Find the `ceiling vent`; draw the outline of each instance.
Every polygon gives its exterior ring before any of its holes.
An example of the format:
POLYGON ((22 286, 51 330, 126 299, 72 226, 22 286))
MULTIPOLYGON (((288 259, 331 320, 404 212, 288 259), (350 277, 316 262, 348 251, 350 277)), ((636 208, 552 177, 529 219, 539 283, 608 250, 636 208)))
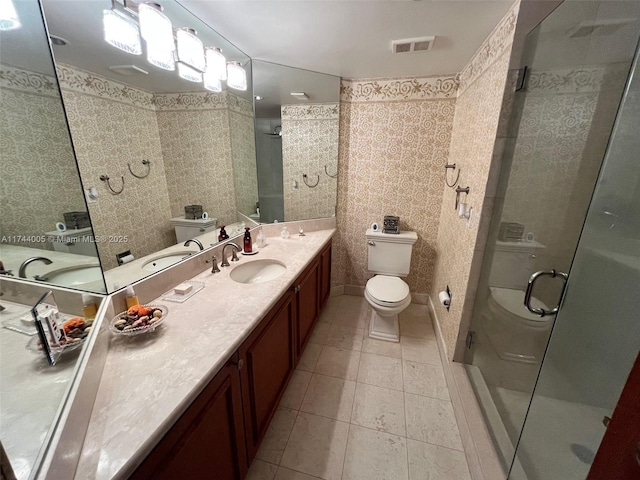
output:
POLYGON ((597 35, 601 36, 606 35, 610 35, 618 31, 622 27, 635 21, 631 19, 618 19, 614 20, 601 20, 581 22, 572 28, 567 33, 568 38, 576 38, 587 37, 593 35, 597 35))
POLYGON ((397 40, 392 41, 392 52, 395 53, 424 52, 430 50, 432 47, 436 37, 434 36, 429 36, 425 37, 407 39, 397 40))
POLYGON ((134 65, 115 65, 113 66, 109 66, 108 69, 114 72, 124 76, 147 75, 149 72, 145 70, 134 65))

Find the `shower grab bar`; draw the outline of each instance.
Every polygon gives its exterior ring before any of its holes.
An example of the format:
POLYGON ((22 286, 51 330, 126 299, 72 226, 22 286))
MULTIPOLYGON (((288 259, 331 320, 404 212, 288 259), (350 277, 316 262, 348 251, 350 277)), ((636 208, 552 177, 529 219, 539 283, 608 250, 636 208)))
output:
POLYGON ((529 279, 524 299, 524 305, 530 312, 543 317, 547 315, 552 315, 557 313, 559 309, 559 304, 551 310, 547 310, 540 308, 532 307, 530 303, 531 301, 533 291, 533 287, 537 279, 542 276, 550 276, 551 278, 560 277, 562 278, 564 283, 563 288, 565 288, 568 277, 566 273, 557 271, 553 269, 549 271, 540 271, 533 273, 529 279))

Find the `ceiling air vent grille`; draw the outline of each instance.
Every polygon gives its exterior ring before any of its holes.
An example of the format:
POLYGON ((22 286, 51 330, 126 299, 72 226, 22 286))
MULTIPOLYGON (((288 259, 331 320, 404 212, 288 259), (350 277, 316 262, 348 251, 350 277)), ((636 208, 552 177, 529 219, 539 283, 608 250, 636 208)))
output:
POLYGON ((414 38, 408 39, 396 40, 392 41, 392 52, 395 53, 423 52, 431 49, 435 40, 435 36, 428 36, 426 37, 414 38))

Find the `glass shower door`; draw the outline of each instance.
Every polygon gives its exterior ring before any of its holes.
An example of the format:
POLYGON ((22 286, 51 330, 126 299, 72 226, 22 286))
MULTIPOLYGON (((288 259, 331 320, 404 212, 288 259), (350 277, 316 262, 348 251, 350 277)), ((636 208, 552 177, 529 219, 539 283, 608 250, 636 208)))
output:
MULTIPOLYGON (((507 474, 512 463, 555 320, 554 314, 541 317, 526 310, 524 300, 528 279, 534 272, 555 270, 569 273, 631 66, 640 28, 640 2, 587 2, 566 0, 527 37, 524 54, 527 71, 523 88, 511 98, 512 120, 508 131, 502 132, 505 152, 471 327, 472 334, 465 358, 467 371, 507 474)), ((531 303, 534 308, 550 310, 558 305, 564 284, 556 278, 541 277, 536 283, 531 303)), ((616 198, 609 192, 611 203, 598 217, 604 222, 619 215, 616 198)))
MULTIPOLYGON (((640 162, 638 156, 640 149, 640 73, 637 52, 636 60, 608 147, 607 152, 572 266, 569 281, 548 347, 509 477, 516 480, 584 479, 605 432, 604 418, 612 413, 640 348, 640 162)), ((619 452, 630 455, 634 452, 619 452)))

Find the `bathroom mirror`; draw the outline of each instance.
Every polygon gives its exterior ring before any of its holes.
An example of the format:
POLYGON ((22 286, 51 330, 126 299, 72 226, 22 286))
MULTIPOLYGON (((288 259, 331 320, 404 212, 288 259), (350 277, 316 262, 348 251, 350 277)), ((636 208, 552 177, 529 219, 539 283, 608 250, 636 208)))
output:
POLYGON ((256 213, 257 190, 250 58, 173 0, 162 0, 163 13, 171 20, 175 36, 180 27, 193 28, 205 47, 219 47, 228 62, 238 62, 246 71, 247 87, 244 91, 231 89, 225 81, 219 94, 205 89, 203 83, 190 81, 181 77, 178 70, 168 71, 148 62, 147 41, 141 40, 140 55, 127 53, 106 42, 103 27, 104 12, 118 11, 117 16, 137 25, 138 15, 126 10, 120 1, 101 0, 74 2, 63 0, 42 0, 43 8, 49 32, 54 37, 53 48, 58 76, 83 185, 95 194, 88 205, 108 290, 112 291, 166 267, 197 251, 198 245, 183 246, 184 240, 196 236, 205 248, 218 241, 217 226, 226 225, 231 237, 256 213), (201 205, 196 222, 189 222, 187 238, 177 237, 173 219, 184 219, 186 206, 201 205), (202 221, 204 211, 209 218, 202 221))
POLYGON ((105 287, 70 138, 38 0, 23 0, 6 5, 15 7, 15 22, 12 28, 0 29, 0 169, 2 181, 0 188, 0 274, 20 276, 37 281, 96 292, 105 292, 105 287))
POLYGON ((340 77, 285 66, 253 59, 257 172, 261 222, 270 223, 274 221, 293 221, 334 216, 337 194, 340 77))

